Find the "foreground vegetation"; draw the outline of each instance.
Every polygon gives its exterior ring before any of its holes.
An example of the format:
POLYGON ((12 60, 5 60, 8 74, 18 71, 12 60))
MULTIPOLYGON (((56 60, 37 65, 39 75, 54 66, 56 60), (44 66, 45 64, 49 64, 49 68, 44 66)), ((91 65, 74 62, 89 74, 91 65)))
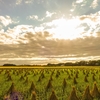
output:
POLYGON ((1 68, 0 71, 0 100, 100 100, 100 71, 99 67, 92 67, 88 66, 90 67, 63 67, 59 69, 59 68, 42 68, 39 67, 35 68, 1 68))

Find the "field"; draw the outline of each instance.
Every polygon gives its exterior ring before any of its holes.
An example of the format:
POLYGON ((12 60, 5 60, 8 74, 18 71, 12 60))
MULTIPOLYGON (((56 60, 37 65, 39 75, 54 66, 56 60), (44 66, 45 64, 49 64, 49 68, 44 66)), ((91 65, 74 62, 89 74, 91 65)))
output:
POLYGON ((89 67, 84 66, 84 67, 79 66, 75 67, 45 67, 41 66, 43 67, 33 67, 35 68, 29 67, 19 67, 21 68, 15 67, 1 67, 0 70, 0 100, 100 100, 100 69, 99 67, 91 66, 93 67, 87 66, 89 67))

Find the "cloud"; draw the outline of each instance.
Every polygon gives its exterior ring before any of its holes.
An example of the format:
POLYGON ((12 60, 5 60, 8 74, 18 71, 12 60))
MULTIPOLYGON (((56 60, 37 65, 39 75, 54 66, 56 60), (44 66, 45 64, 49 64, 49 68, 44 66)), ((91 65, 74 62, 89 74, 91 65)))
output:
POLYGON ((26 5, 27 4, 29 4, 33 3, 34 0, 25 0, 26 5))
POLYGON ((52 17, 53 14, 55 14, 55 13, 51 13, 48 11, 46 11, 46 17, 52 17))
POLYGON ((31 25, 17 25, 17 26, 11 29, 12 28, 8 28, 8 30, 6 32, 3 30, 0 31, 0 44, 21 44, 19 43, 25 44, 30 43, 28 42, 32 39, 36 41, 38 39, 43 39, 41 40, 46 39, 47 39, 47 40, 51 38, 51 33, 50 35, 47 31, 43 31, 43 27, 42 26, 40 27, 34 27, 31 25))
MULTIPOLYGON (((96 58, 98 59, 100 58, 100 54, 99 52, 100 48, 100 44, 99 39, 100 41, 99 31, 94 33, 98 34, 98 37, 91 36, 87 36, 87 34, 85 38, 77 38, 73 40, 65 39, 61 39, 53 38, 53 34, 47 31, 40 31, 39 33, 39 27, 37 27, 37 32, 36 29, 31 25, 19 25, 15 27, 11 29, 12 28, 8 28, 8 29, 6 32, 3 30, 0 31, 0 52, 1 50, 0 55, 1 63, 10 63, 14 62, 15 64, 19 63, 20 64, 38 64, 55 63, 62 62, 79 60, 92 59, 96 58), (21 59, 21 63, 20 61, 21 59)), ((87 18, 91 18, 86 16, 80 16, 82 17, 78 17, 81 22, 87 18), (83 17, 85 18, 80 18, 83 17)), ((56 23, 52 23, 56 25, 58 24, 56 23)), ((65 20, 64 21, 65 23, 65 20)))
POLYGON ((2 16, 0 16, 0 23, 2 24, 1 27, 4 27, 2 26, 7 27, 8 25, 15 24, 19 23, 19 21, 15 18, 11 18, 11 17, 6 15, 6 17, 2 16))
POLYGON ((45 18, 40 18, 36 15, 31 15, 26 18, 30 20, 43 21, 44 19, 45 18))
POLYGON ((35 20, 35 19, 38 20, 38 16, 36 15, 31 15, 33 16, 29 16, 29 18, 35 20))
POLYGON ((99 11, 99 7, 98 4, 99 6, 99 1, 97 0, 78 0, 75 2, 74 0, 72 4, 72 9, 71 7, 70 12, 71 12, 73 16, 82 15, 88 15, 92 13, 97 13, 95 12, 99 11))
POLYGON ((41 32, 46 31, 47 31, 51 33, 54 39, 55 38, 64 39, 68 39, 83 38, 87 37, 92 36, 96 37, 97 36, 96 32, 98 32, 100 28, 98 27, 100 26, 99 23, 100 19, 99 15, 100 17, 100 12, 96 12, 96 13, 88 15, 85 15, 74 17, 71 19, 66 19, 62 17, 62 18, 55 19, 51 21, 50 21, 40 24, 40 26, 36 27, 34 27, 34 29, 36 32, 43 31, 41 32))
POLYGON ((96 33, 99 38, 100 36, 100 27, 98 32, 96 32, 96 33))
MULTIPOLYGON (((34 33, 36 34, 30 33, 28 33, 24 35, 24 39, 26 39, 29 41, 25 44, 22 42, 21 42, 18 44, 11 44, 13 45, 5 44, 0 44, 0 58, 4 61, 6 61, 8 58, 8 62, 10 62, 14 60, 14 62, 20 63, 20 59, 21 61, 22 62, 27 63, 31 62, 32 63, 37 63, 38 61, 39 65, 41 63, 53 63, 64 62, 74 60, 86 60, 97 58, 99 59, 100 57, 100 52, 99 54, 100 46, 100 41, 99 43, 100 37, 87 37, 83 39, 68 40, 52 39, 48 39, 50 40, 46 39, 51 36, 50 33, 46 32, 42 33, 41 32, 39 33, 34 33)), ((23 40, 21 37, 20 40, 21 38, 23 42, 23 40)))
POLYGON ((98 5, 98 0, 93 0, 93 1, 90 7, 92 7, 94 10, 98 5))
POLYGON ((16 0, 16 5, 20 5, 22 2, 22 0, 16 0))
POLYGON ((33 32, 34 34, 33 26, 31 25, 19 25, 13 28, 14 29, 8 28, 8 29, 5 33, 4 30, 1 30, 0 33, 0 39, 1 43, 8 44, 19 44, 19 42, 27 43, 29 41, 25 40, 24 38, 24 34, 29 32, 33 32), (20 38, 24 39, 23 41, 19 39, 20 38))
POLYGON ((100 30, 100 24, 99 26, 100 18, 100 11, 97 12, 93 14, 87 15, 83 15, 79 17, 81 21, 82 24, 85 24, 82 26, 84 26, 88 29, 85 30, 87 34, 88 34, 92 35, 96 37, 97 36, 97 32, 99 32, 100 30))
MULTIPOLYGON (((81 34, 84 32, 86 32, 85 30, 86 26, 81 25, 81 24, 86 22, 82 22, 79 17, 74 17, 76 18, 68 19, 70 20, 62 18, 56 19, 46 23, 42 24, 42 25, 44 28, 44 30, 49 31, 52 35, 53 33, 53 38, 66 39, 70 39, 81 38, 85 37, 81 34)), ((87 34, 83 34, 86 36, 87 36, 87 34)))
POLYGON ((53 12, 52 13, 48 11, 46 11, 46 16, 41 18, 40 19, 38 15, 33 15, 27 16, 27 19, 31 20, 40 21, 40 22, 46 20, 46 18, 50 18, 55 14, 57 13, 53 12))
MULTIPOLYGON (((35 60, 35 59, 38 55, 38 57, 41 57, 41 53, 43 55, 45 51, 44 50, 45 46, 44 46, 39 42, 43 42, 44 40, 44 42, 48 41, 48 37, 51 37, 49 33, 47 32, 42 33, 40 32, 34 34, 34 33, 29 32, 29 33, 24 34, 23 36, 19 36, 19 38, 17 39, 13 39, 8 35, 10 34, 3 34, 0 36, 0 40, 4 39, 4 37, 6 41, 7 39, 10 40, 12 39, 13 43, 8 43, 8 40, 7 43, 0 43, 1 48, 0 49, 1 50, 0 55, 1 53, 0 58, 6 58, 1 60, 8 60, 6 59, 11 60, 20 60, 22 57, 22 61, 23 59, 25 60, 24 58, 26 58, 26 61, 29 57, 29 61, 30 60, 35 60), (19 43, 14 43, 14 41, 16 41, 19 43), (25 41, 29 41, 27 42, 25 44, 25 41), (30 57, 32 58, 33 59, 30 59, 30 57), (35 58, 34 58, 31 57, 35 57, 35 58), (15 58, 17 59, 12 59, 15 58)), ((42 61, 42 58, 41 59, 42 61)))
MULTIPOLYGON (((52 34, 52 38, 67 39, 83 38, 92 36, 97 37, 97 32, 99 32, 100 30, 100 24, 99 26, 100 18, 100 11, 96 12, 97 13, 87 15, 75 16, 73 18, 69 19, 66 18, 66 19, 62 17, 63 18, 57 18, 53 20, 45 22, 41 24, 39 25, 41 26, 38 26, 34 27, 34 31, 36 32, 40 32, 47 31, 51 33, 52 34)), ((36 15, 35 17, 38 18, 36 15)), ((32 17, 34 18, 34 16, 32 17)))
POLYGON ((26 63, 30 64, 34 63, 46 63, 53 62, 53 63, 66 61, 70 60, 89 59, 96 59, 100 58, 100 42, 99 44, 100 38, 100 16, 99 5, 99 1, 97 0, 54 0, 56 1, 48 0, 18 0, 12 1, 2 0, 0 4, 1 10, 0 9, 1 14, 0 19, 0 59, 2 60, 0 63, 12 63, 12 62, 21 64, 26 63), (17 19, 10 17, 13 16, 19 16, 19 22, 17 19), (15 6, 15 2, 16 4, 18 6, 15 6), (4 15, 6 16, 2 16, 2 14, 4 15), (24 12, 26 13, 21 13, 24 12), (28 16, 27 18, 25 17, 28 16))
POLYGON ((76 3, 81 3, 85 0, 77 0, 76 3))
POLYGON ((19 5, 23 3, 28 4, 34 3, 32 2, 35 0, 16 0, 16 5, 19 5))
POLYGON ((13 23, 12 18, 11 20, 10 16, 5 16, 7 17, 1 16, 0 17, 0 21, 4 26, 8 26, 8 25, 13 23))

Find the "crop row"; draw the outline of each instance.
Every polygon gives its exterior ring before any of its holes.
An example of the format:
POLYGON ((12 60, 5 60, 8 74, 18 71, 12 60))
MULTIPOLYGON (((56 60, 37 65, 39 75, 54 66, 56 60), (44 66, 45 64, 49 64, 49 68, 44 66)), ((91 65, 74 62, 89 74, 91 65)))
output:
POLYGON ((0 69, 0 100, 100 100, 100 83, 100 72, 99 68, 76 68, 56 69, 32 69, 34 68, 28 69, 0 69))

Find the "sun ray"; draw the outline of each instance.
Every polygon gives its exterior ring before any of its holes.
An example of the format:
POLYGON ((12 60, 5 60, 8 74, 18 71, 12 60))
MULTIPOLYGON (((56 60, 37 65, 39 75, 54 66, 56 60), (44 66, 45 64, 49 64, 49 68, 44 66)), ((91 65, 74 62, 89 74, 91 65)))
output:
POLYGON ((68 20, 69 19, 60 18, 62 19, 57 19, 48 24, 49 25, 54 26, 56 26, 48 30, 53 33, 53 38, 64 39, 71 39, 71 40, 76 38, 81 37, 81 33, 84 31, 84 27, 77 27, 81 24, 80 23, 79 19, 75 19, 75 18, 68 20))

